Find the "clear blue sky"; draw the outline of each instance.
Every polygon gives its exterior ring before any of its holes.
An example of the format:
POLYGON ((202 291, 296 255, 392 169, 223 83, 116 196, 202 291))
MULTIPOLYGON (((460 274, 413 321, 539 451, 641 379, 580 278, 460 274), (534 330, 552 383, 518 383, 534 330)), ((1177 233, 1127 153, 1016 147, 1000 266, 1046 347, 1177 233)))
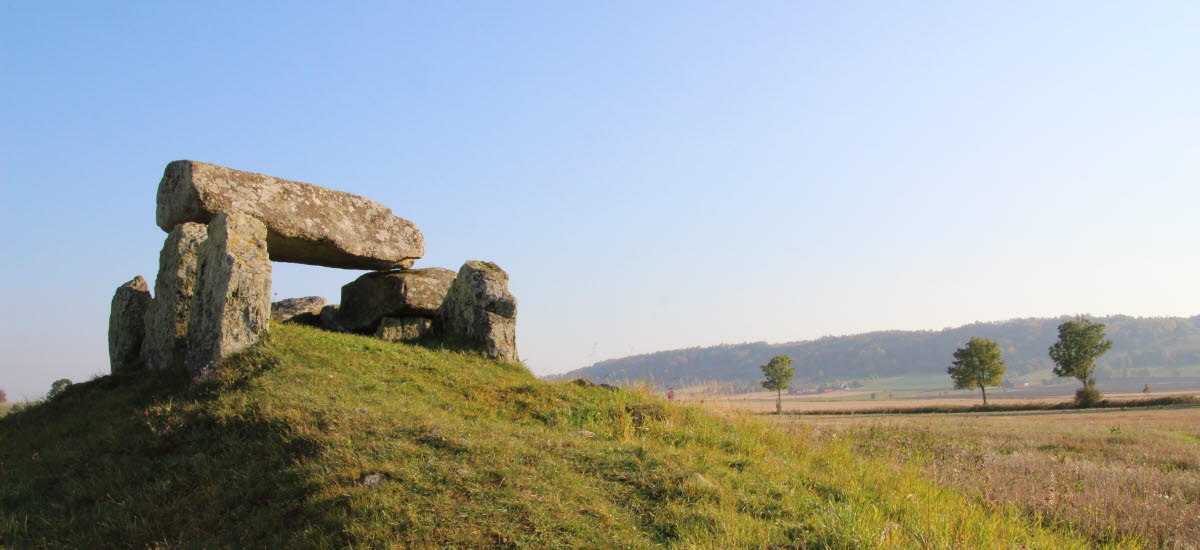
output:
MULTIPOLYGON (((58 377, 79 381, 107 370, 106 323, 113 289, 138 273, 152 280, 164 233, 154 225, 155 188, 166 162, 185 157, 317 184, 377 199, 424 230, 429 254, 417 265, 456 268, 466 259, 494 260, 508 271, 520 303, 518 339, 522 355, 537 374, 557 372, 632 353, 746 341, 785 341, 881 329, 935 329, 974 321, 1067 314, 1196 315, 1200 307, 1200 2, 1002 2, 526 2, 8 3, 0 23, 3 113, 2 154, 0 385, 13 398, 41 395, 58 377)), ((279 298, 316 294, 337 302, 339 287, 360 273, 277 263, 273 290, 279 298)))

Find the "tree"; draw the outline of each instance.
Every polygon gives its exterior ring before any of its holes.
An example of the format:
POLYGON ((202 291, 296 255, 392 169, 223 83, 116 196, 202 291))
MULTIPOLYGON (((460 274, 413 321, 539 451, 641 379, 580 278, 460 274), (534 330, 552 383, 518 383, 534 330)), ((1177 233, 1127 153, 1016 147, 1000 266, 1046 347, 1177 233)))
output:
POLYGON ((782 410, 781 403, 781 392, 788 387, 794 375, 794 370, 790 367, 792 360, 789 356, 783 355, 777 355, 770 360, 767 364, 760 367, 766 378, 761 384, 763 388, 777 391, 777 414, 781 414, 782 410))
POLYGON ((1079 315, 1073 320, 1065 322, 1058 327, 1059 339, 1049 348, 1049 355, 1056 365, 1053 372, 1056 376, 1077 378, 1084 385, 1076 394, 1076 401, 1083 406, 1089 406, 1099 401, 1102 395, 1095 387, 1094 369, 1096 359, 1111 349, 1113 345, 1113 341, 1105 339, 1105 324, 1095 323, 1079 315))
POLYGON ((0 389, 0 403, 5 403, 7 402, 7 398, 6 394, 4 390, 0 389))
POLYGON ((66 388, 72 384, 71 380, 67 379, 59 379, 52 383, 50 389, 44 398, 48 401, 62 393, 66 388))
POLYGON ((982 338, 972 337, 966 346, 958 349, 953 354, 954 360, 951 366, 947 368, 947 373, 953 378, 955 389, 967 389, 978 387, 981 391, 984 405, 987 405, 986 392, 985 386, 996 386, 1000 385, 1002 377, 1006 370, 999 345, 995 342, 982 338))

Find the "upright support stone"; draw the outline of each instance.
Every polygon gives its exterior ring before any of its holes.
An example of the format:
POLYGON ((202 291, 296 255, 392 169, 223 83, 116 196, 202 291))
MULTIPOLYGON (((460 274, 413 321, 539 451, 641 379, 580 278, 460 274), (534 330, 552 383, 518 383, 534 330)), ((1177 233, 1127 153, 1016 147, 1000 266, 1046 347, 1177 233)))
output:
POLYGON ((111 303, 108 338, 109 342, 110 368, 112 374, 132 372, 144 368, 144 364, 140 357, 140 351, 144 336, 144 318, 151 301, 151 295, 146 281, 140 275, 117 288, 111 303))
POLYGON ((145 318, 145 340, 142 346, 142 357, 149 369, 184 370, 187 345, 187 329, 196 285, 198 252, 200 246, 207 238, 207 226, 197 223, 182 223, 171 230, 160 253, 158 274, 155 281, 155 297, 145 318))
POLYGON ((442 304, 440 314, 443 332, 448 340, 460 342, 484 350, 490 358, 513 362, 519 361, 515 337, 517 302, 515 298, 508 290, 508 275, 493 262, 468 261, 461 268, 442 304))
POLYGON ((424 253, 423 236, 412 222, 396 216, 387 207, 363 197, 312 185, 190 160, 168 163, 157 191, 157 223, 165 232, 184 222, 207 223, 220 212, 237 211, 251 215, 267 225, 271 259, 279 261, 352 269, 382 270, 411 267, 424 253))
POLYGON ((220 360, 257 342, 269 330, 270 308, 271 263, 267 251, 267 230, 265 224, 245 213, 219 213, 208 226, 207 238, 199 249, 197 285, 188 326, 186 369, 194 379, 209 376, 220 360))

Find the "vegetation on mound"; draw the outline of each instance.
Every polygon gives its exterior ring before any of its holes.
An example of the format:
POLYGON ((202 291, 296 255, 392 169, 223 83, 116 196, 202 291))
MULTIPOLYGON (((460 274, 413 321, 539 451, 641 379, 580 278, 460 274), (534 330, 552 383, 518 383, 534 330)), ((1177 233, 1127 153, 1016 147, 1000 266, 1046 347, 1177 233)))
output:
POLYGON ((424 547, 493 548, 944 548, 1084 548, 1087 543, 1071 534, 1021 516, 1015 507, 992 504, 925 479, 915 465, 898 468, 860 453, 847 440, 798 437, 743 414, 720 418, 698 407, 671 404, 640 390, 613 390, 589 384, 542 382, 521 366, 490 361, 477 354, 420 347, 290 325, 276 325, 268 342, 226 362, 212 381, 195 385, 172 373, 104 378, 72 386, 53 400, 0 418, 0 546, 183 548, 239 547, 333 548, 424 547))
POLYGON ((1056 403, 1031 402, 978 405, 937 405, 898 407, 887 407, 837 410, 800 410, 784 411, 784 415, 854 415, 907 414, 965 413, 998 412, 1043 411, 1054 410, 1076 410, 1094 408, 1120 408, 1186 406, 1200 405, 1200 397, 1189 395, 1174 395, 1151 398, 1119 400, 1106 399, 1089 406, 1082 405, 1075 401, 1056 403))

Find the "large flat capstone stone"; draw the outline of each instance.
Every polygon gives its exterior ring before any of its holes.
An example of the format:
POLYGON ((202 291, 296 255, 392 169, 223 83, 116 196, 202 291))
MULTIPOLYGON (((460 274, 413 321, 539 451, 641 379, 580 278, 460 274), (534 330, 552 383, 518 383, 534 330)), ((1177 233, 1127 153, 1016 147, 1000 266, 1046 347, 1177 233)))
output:
POLYGON ((187 330, 196 283, 199 247, 207 238, 207 226, 197 223, 183 223, 171 230, 160 253, 158 274, 155 281, 155 298, 146 314, 145 323, 145 339, 142 346, 141 355, 149 369, 183 370, 187 345, 187 330))
POLYGON ((348 269, 384 270, 409 267, 424 254, 423 236, 413 223, 394 215, 387 207, 364 197, 312 185, 190 160, 179 160, 167 165, 157 193, 157 226, 168 232, 180 223, 191 222, 208 223, 220 212, 239 211, 259 219, 266 225, 269 253, 272 260, 348 269))
POLYGON ((199 246, 197 280, 187 331, 187 350, 185 365, 192 378, 203 378, 212 374, 219 361, 254 344, 269 330, 270 312, 271 263, 267 253, 267 229, 261 221, 246 214, 235 212, 218 214, 208 226, 207 239, 199 246))

